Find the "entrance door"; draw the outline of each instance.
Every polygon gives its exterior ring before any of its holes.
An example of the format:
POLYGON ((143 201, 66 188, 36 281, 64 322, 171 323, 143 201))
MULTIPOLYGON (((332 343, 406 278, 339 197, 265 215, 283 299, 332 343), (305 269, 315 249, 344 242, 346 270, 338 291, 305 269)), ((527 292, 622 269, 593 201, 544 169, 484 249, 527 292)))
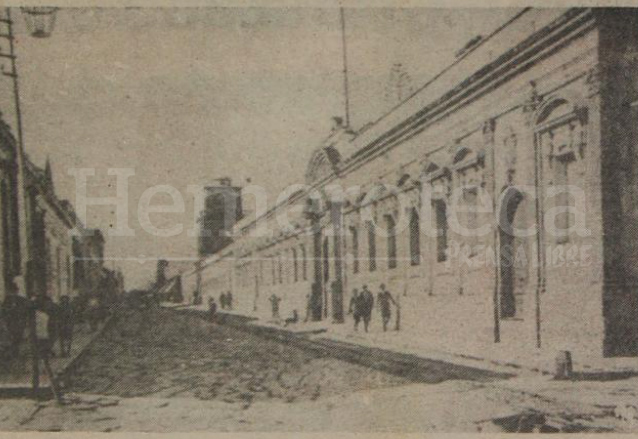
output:
POLYGON ((522 318, 524 280, 526 276, 528 258, 526 258, 523 238, 515 235, 516 225, 519 221, 517 214, 523 195, 516 188, 508 188, 504 194, 499 221, 499 264, 500 286, 500 318, 522 318))

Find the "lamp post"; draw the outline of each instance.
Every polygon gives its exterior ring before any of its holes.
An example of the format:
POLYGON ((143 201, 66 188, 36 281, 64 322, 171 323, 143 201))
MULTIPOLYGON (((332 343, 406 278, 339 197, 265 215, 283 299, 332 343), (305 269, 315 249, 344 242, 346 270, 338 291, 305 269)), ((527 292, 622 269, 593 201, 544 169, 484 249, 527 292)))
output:
MULTIPOLYGON (((3 63, 0 71, 3 75, 12 79, 13 84, 16 126, 18 138, 17 159, 17 188, 19 227, 19 238, 21 253, 21 273, 23 281, 20 287, 26 296, 31 296, 29 277, 29 270, 31 257, 29 245, 29 236, 26 183, 27 161, 25 154, 20 99, 19 81, 16 60, 15 46, 11 8, 5 7, 5 18, 0 19, 0 23, 5 24, 6 32, 0 33, 0 38, 7 39, 9 46, 9 53, 0 50, 0 59, 8 59, 10 63, 10 70, 6 70, 3 63)), ((52 7, 24 7, 22 11, 26 20, 27 28, 32 36, 39 38, 49 37, 55 24, 55 14, 58 8, 52 7)), ((32 384, 35 397, 39 388, 39 363, 36 343, 35 320, 30 318, 29 328, 32 350, 32 384)))

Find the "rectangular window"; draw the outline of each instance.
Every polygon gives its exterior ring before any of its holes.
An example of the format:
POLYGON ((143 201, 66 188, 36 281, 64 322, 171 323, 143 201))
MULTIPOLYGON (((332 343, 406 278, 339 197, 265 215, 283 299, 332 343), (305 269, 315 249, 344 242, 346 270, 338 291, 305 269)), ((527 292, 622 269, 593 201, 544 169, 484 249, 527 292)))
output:
POLYGON ((352 269, 355 274, 359 272, 359 253, 358 234, 357 230, 354 226, 350 228, 351 233, 352 241, 353 268, 352 269))
POLYGON ((470 255, 475 255, 477 250, 478 240, 478 213, 477 211, 478 207, 477 200, 478 202, 477 188, 469 188, 464 190, 463 195, 465 205, 467 209, 465 213, 466 217, 466 222, 465 226, 467 229, 469 234, 466 240, 470 250, 470 255))
POLYGON ((387 244, 388 268, 393 269, 397 267, 397 260, 396 256, 397 252, 396 231, 395 223, 394 219, 390 216, 386 217, 387 223, 387 244))
POLYGON ((447 260, 448 236, 447 206, 444 200, 436 200, 432 202, 433 209, 435 213, 435 217, 437 233, 437 261, 442 262, 447 260))
POLYGON ((301 245, 301 249, 302 267, 302 278, 303 280, 307 280, 307 261, 306 250, 304 245, 301 245))
POLYGON ((374 223, 368 221, 367 228, 368 235, 369 265, 369 271, 371 272, 376 271, 376 236, 374 223))
POLYGON ((417 209, 413 209, 411 214, 410 221, 410 255, 411 265, 415 266, 420 264, 420 231, 419 216, 416 210, 417 209))
POLYGON ((555 218, 556 242, 560 244, 568 243, 569 239, 568 230, 572 227, 574 219, 573 214, 566 210, 573 207, 571 195, 568 190, 569 180, 569 167, 571 160, 567 157, 556 157, 553 164, 554 170, 554 182, 555 186, 559 191, 555 196, 555 203, 556 207, 565 210, 556 214, 555 218))
POLYGON ((272 281, 271 285, 275 285, 276 283, 276 262, 274 257, 272 255, 270 258, 271 263, 272 275, 272 281))

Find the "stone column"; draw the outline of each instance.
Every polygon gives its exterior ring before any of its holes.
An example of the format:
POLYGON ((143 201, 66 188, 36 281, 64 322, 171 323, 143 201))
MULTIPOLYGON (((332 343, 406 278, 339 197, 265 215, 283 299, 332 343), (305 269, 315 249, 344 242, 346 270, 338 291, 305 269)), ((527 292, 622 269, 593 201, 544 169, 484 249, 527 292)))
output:
POLYGON ((334 279, 332 284, 330 285, 332 298, 332 315, 334 323, 343 323, 344 319, 343 286, 344 285, 343 278, 342 237, 343 233, 342 222, 342 203, 334 200, 331 204, 330 216, 334 234, 333 248, 334 258, 334 279))
POLYGON ((535 186, 535 194, 523 194, 526 199, 523 212, 526 218, 526 226, 533 222, 536 228, 536 233, 529 260, 535 269, 531 277, 533 281, 528 284, 533 288, 533 313, 524 310, 526 316, 533 316, 536 347, 541 348, 541 296, 545 288, 545 273, 543 219, 543 207, 544 185, 542 171, 543 152, 536 139, 535 130, 536 118, 541 99, 537 92, 535 83, 531 81, 529 95, 522 108, 523 124, 523 130, 520 143, 520 151, 530 151, 524 158, 522 165, 516 172, 525 171, 519 180, 526 184, 535 186), (534 200, 529 198, 535 196, 534 200))
MULTIPOLYGON (((493 214, 491 221, 498 217, 497 206, 498 195, 500 191, 497 188, 495 170, 496 164, 494 138, 496 119, 488 119, 483 125, 483 142, 486 159, 484 174, 485 188, 488 190, 492 200, 493 214)), ((494 342, 500 342, 500 321, 499 317, 500 313, 499 293, 500 281, 500 272, 498 262, 493 269, 493 290, 494 342)), ((498 223, 494 222, 493 227, 493 234, 492 247, 497 254, 497 249, 499 241, 499 232, 498 223)))

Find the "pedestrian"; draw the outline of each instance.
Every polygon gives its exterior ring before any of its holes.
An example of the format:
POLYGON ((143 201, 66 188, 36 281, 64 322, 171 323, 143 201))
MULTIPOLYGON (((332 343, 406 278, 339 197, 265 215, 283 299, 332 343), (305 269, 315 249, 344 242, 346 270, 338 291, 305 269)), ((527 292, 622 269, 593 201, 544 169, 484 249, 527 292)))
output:
POLYGON ((88 320, 91 332, 95 332, 97 330, 99 322, 99 306, 98 299, 94 296, 89 299, 88 305, 86 310, 87 316, 87 320, 88 320))
POLYGON ((40 297, 42 306, 48 317, 48 338, 50 342, 49 345, 49 357, 54 357, 56 356, 53 350, 53 347, 57 341, 60 335, 60 307, 52 300, 50 296, 45 294, 40 297))
POLYGON ((33 309, 33 313, 35 332, 36 355, 38 356, 38 361, 42 361, 44 365, 46 373, 51 383, 51 387, 55 396, 59 400, 61 396, 58 385, 50 365, 50 359, 52 352, 53 340, 55 339, 54 328, 57 317, 52 314, 56 311, 52 305, 52 301, 47 295, 39 295, 34 298, 33 309))
POLYGON ((359 297, 359 301, 361 312, 361 318, 363 319, 365 332, 368 332, 369 326, 371 319, 372 312, 374 305, 374 298, 372 294, 368 289, 367 285, 363 285, 363 287, 359 297))
POLYGON ((391 318, 391 304, 394 304, 396 307, 396 303, 390 292, 387 290, 385 284, 380 284, 380 291, 377 299, 379 310, 381 314, 383 326, 383 331, 386 332, 387 330, 387 326, 391 318))
POLYGON ((279 311, 279 305, 282 299, 277 296, 277 295, 273 294, 269 299, 271 303, 272 314, 272 318, 277 320, 280 318, 279 311))
POLYGON ((215 318, 217 310, 217 305, 214 298, 210 296, 208 303, 209 308, 208 312, 208 316, 210 321, 213 322, 215 318))
POLYGON ((10 344, 7 353, 7 359, 15 359, 19 356, 20 347, 23 341, 28 319, 29 307, 29 301, 19 295, 18 288, 14 281, 11 281, 8 286, 7 294, 3 302, 1 311, 10 339, 10 344))
POLYGON ((71 352, 73 334, 74 324, 74 311, 69 297, 65 295, 60 298, 59 315, 59 327, 60 349, 60 353, 61 357, 68 357, 71 352))
POLYGON ((354 323, 354 328, 355 332, 358 331, 358 326, 360 322, 361 318, 361 306, 358 289, 354 288, 350 301, 348 313, 353 315, 354 323))
POLYGON ((231 291, 228 291, 226 296, 226 300, 227 308, 230 310, 234 309, 233 308, 233 297, 231 291))
POLYGON ((220 295, 219 299, 219 303, 222 310, 226 309, 226 296, 225 292, 222 292, 220 295))

